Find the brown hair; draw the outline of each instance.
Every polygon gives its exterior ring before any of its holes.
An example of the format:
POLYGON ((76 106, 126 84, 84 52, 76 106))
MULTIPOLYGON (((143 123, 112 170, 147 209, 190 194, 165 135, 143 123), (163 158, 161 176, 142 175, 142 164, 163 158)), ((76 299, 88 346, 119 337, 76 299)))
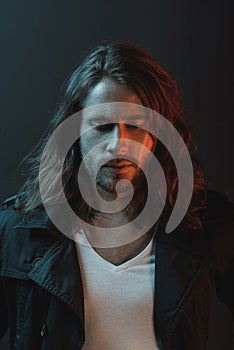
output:
MULTIPOLYGON (((23 164, 27 167, 27 180, 19 191, 25 193, 17 199, 16 205, 25 215, 42 206, 39 187, 39 169, 41 157, 44 147, 53 131, 62 121, 83 108, 83 103, 90 89, 104 77, 109 77, 120 84, 133 90, 139 97, 143 105, 156 111, 168 119, 178 131, 190 152, 194 171, 194 184, 192 200, 183 221, 187 226, 197 229, 202 227, 199 215, 200 211, 205 205, 206 193, 206 184, 201 166, 194 156, 195 151, 191 142, 191 131, 185 120, 183 103, 176 83, 170 76, 157 62, 141 49, 125 43, 112 42, 97 47, 88 55, 82 63, 71 75, 66 83, 64 96, 56 114, 49 125, 48 130, 36 147, 24 160, 23 164)), ((178 184, 178 178, 176 168, 168 151, 159 141, 156 148, 155 153, 166 175, 167 189, 167 198, 163 218, 166 220, 176 200, 178 184)), ((64 191, 67 199, 74 203, 76 202, 74 195, 77 184, 77 173, 80 162, 79 141, 73 144, 67 155, 63 169, 63 177, 64 191)), ((59 165, 58 159, 54 156, 49 159, 47 166, 43 172, 46 185, 49 193, 53 193, 53 189, 57 179, 51 176, 59 165)), ((59 193, 54 193, 54 196, 59 198, 59 193)), ((83 201, 79 199, 80 207, 83 201)))

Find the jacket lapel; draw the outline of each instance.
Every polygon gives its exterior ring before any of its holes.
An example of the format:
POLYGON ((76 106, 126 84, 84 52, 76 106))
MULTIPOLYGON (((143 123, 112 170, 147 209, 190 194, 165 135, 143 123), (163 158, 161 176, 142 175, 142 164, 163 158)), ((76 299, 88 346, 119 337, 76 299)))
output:
MULTIPOLYGON (((155 259, 155 292, 154 319, 157 339, 159 348, 163 349, 172 333, 181 314, 186 297, 189 293, 194 282, 204 270, 207 266, 207 263, 197 256, 188 250, 182 248, 173 243, 173 234, 165 234, 161 228, 156 238, 155 259)), ((188 236, 191 232, 187 232, 188 236)))
POLYGON ((37 264, 30 264, 31 268, 22 266, 22 269, 27 272, 27 277, 29 278, 48 291, 53 294, 69 306, 80 318, 83 324, 84 316, 83 293, 81 277, 76 250, 74 242, 59 232, 53 225, 44 211, 40 211, 33 216, 30 220, 23 219, 14 226, 15 231, 18 231, 17 237, 18 236, 22 235, 22 239, 26 239, 26 235, 21 233, 28 231, 29 240, 31 252, 27 250, 27 257, 24 257, 24 262, 31 262, 36 260, 37 264), (40 237, 38 240, 38 230, 40 230, 40 237), (49 237, 53 236, 52 244, 49 237))

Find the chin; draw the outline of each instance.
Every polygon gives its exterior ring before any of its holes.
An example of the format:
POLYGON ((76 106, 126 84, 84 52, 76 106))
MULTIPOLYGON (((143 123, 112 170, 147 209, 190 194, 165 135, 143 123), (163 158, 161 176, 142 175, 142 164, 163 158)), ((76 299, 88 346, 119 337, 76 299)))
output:
MULTIPOLYGON (((108 179, 106 178, 104 179, 97 177, 97 181, 96 184, 102 189, 109 193, 117 194, 116 193, 116 184, 121 180, 125 180, 130 181, 133 186, 135 190, 141 184, 142 180, 138 173, 138 176, 132 177, 134 176, 129 177, 125 176, 121 176, 109 178, 108 179)), ((129 190, 129 186, 125 184, 124 183, 121 187, 120 185, 118 189, 120 193, 128 192, 129 190)))

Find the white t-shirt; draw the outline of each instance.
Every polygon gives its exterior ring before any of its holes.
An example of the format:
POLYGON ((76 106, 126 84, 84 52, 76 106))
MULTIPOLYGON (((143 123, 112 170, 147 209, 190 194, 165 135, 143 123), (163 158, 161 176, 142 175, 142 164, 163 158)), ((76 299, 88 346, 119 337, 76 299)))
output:
POLYGON ((109 262, 100 256, 90 245, 86 238, 84 232, 79 232, 76 236, 76 246, 81 272, 84 294, 85 322, 85 343, 81 350, 158 350, 154 332, 153 313, 154 263, 153 242, 153 238, 147 246, 135 257, 117 266, 109 262))

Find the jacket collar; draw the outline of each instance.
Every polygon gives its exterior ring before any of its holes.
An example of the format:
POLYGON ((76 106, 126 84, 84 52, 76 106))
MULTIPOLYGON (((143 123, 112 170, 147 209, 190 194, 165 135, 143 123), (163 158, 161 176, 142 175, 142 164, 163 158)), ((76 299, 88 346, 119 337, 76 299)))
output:
POLYGON ((54 232, 54 231, 58 231, 57 229, 51 221, 47 214, 45 210, 40 209, 34 211, 33 215, 20 217, 21 218, 14 227, 14 229, 17 228, 44 228, 54 232))

